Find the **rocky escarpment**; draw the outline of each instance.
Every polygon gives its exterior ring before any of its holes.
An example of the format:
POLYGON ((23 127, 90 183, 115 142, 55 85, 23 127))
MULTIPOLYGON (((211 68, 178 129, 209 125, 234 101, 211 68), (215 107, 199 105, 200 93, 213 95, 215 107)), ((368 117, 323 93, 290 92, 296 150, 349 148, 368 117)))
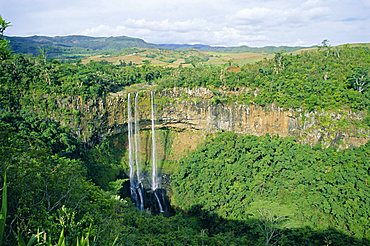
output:
MULTIPOLYGON (((177 88, 156 92, 157 121, 160 127, 171 128, 178 130, 196 129, 204 132, 227 131, 232 131, 243 134, 261 135, 270 134, 284 137, 293 136, 303 143, 315 144, 320 143, 326 146, 334 145, 344 148, 351 146, 356 146, 366 143, 369 139, 370 132, 367 126, 361 127, 362 113, 356 113, 348 111, 328 112, 324 111, 306 112, 287 110, 271 105, 266 108, 236 100, 222 101, 215 100, 215 93, 205 88, 191 89, 177 88)), ((126 131, 127 111, 127 92, 110 93, 105 97, 83 99, 77 96, 63 99, 47 100, 46 110, 39 112, 60 122, 64 125, 70 126, 83 141, 88 143, 104 136, 111 135, 126 131)), ((150 99, 148 91, 141 91, 139 103, 141 124, 144 128, 150 123, 150 99)), ((234 92, 221 92, 220 98, 230 98, 229 94, 234 92)), ((245 93, 243 90, 236 93, 245 93)))
MULTIPOLYGON (((168 101, 164 106, 160 116, 163 124, 167 126, 183 128, 190 128, 212 132, 217 130, 232 131, 243 134, 262 135, 269 134, 283 136, 281 137, 294 136, 304 143, 315 144, 320 143, 326 146, 334 145, 343 148, 365 144, 369 139, 370 134, 368 129, 359 127, 358 123, 362 121, 363 115, 360 113, 355 113, 347 111, 335 112, 318 111, 314 112, 306 112, 290 110, 284 110, 273 105, 266 107, 260 107, 256 105, 245 104, 238 102, 219 103, 212 100, 212 92, 203 88, 193 90, 185 89, 174 89, 170 91, 165 91, 159 94, 164 98, 173 98, 175 101, 168 101)), ((222 97, 227 97, 227 95, 222 95, 222 97)))

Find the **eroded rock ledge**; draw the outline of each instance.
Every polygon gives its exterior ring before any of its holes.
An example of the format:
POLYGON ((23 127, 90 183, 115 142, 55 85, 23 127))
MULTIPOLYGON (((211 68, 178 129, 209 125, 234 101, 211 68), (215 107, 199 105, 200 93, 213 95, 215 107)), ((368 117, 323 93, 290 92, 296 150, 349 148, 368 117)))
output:
MULTIPOLYGON (((278 135, 284 137, 293 136, 303 143, 315 144, 320 143, 325 147, 333 145, 343 148, 365 144, 369 140, 370 132, 368 127, 361 127, 361 121, 364 114, 360 112, 341 111, 335 112, 318 111, 314 112, 306 112, 290 110, 284 110, 274 105, 267 107, 262 107, 235 101, 221 102, 214 100, 214 92, 204 88, 191 89, 181 88, 174 88, 156 92, 157 121, 160 127, 166 127, 181 130, 194 129, 207 132, 224 131, 232 131, 242 134, 263 135, 267 134, 278 135)), ((120 92, 110 94, 103 98, 83 100, 78 96, 57 100, 57 109, 42 113, 66 125, 70 126, 83 141, 88 142, 108 135, 112 135, 126 131, 127 109, 127 93, 120 92)), ((150 123, 150 100, 148 91, 140 91, 140 116, 142 127, 145 128, 150 123)), ((236 92, 218 92, 221 98, 226 98, 232 94, 245 93, 244 89, 236 92)))

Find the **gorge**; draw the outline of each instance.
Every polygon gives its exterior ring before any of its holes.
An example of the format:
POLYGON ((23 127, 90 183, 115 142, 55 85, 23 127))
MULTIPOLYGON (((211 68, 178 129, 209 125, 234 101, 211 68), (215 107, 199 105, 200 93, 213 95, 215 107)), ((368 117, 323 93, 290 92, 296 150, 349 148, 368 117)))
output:
POLYGON ((369 98, 369 49, 365 47, 348 47, 310 51, 294 54, 276 54, 275 58, 238 67, 234 64, 208 65, 196 63, 188 67, 162 67, 151 64, 137 65, 124 63, 114 64, 106 62, 70 63, 2 52, 0 46, 0 94, 0 153, 3 187, 2 206, 9 205, 7 216, 2 209, 5 241, 14 246, 22 238, 29 239, 39 235, 42 243, 62 241, 64 235, 69 246, 81 238, 89 238, 97 245, 199 245, 365 245, 369 244, 369 189, 370 123, 369 98))

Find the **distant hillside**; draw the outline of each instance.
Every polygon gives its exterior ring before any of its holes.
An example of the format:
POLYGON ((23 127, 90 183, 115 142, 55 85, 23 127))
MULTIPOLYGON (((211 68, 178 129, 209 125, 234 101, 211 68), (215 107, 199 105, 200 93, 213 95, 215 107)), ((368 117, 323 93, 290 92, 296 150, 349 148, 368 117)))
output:
POLYGON ((114 37, 93 37, 77 35, 73 35, 69 36, 59 36, 53 37, 41 36, 19 37, 7 37, 10 41, 11 45, 16 53, 23 53, 35 55, 39 54, 40 49, 45 50, 49 58, 80 58, 92 55, 105 54, 109 54, 129 48, 155 48, 171 50, 186 50, 193 49, 203 51, 225 52, 236 53, 248 52, 255 53, 267 53, 267 54, 284 51, 290 52, 304 48, 302 47, 293 47, 283 46, 279 47, 271 46, 257 48, 245 46, 235 47, 213 47, 209 45, 199 44, 192 45, 188 44, 156 44, 148 43, 141 39, 124 36, 114 37))
POLYGON ((192 44, 194 45, 188 44, 157 44, 158 48, 160 48, 170 50, 186 50, 190 49, 203 50, 209 50, 213 48, 212 46, 203 44, 192 44))
POLYGON ((212 51, 216 52, 233 53, 269 53, 267 54, 278 52, 291 52, 302 49, 308 47, 300 47, 280 46, 276 47, 276 46, 254 47, 245 46, 227 47, 215 47, 207 45, 201 44, 196 44, 192 45, 186 44, 160 44, 157 46, 161 47, 159 48, 176 50, 183 49, 194 49, 204 51, 212 51))
POLYGON ((267 53, 269 54, 277 52, 291 52, 302 49, 309 47, 301 47, 297 46, 293 47, 287 46, 275 46, 255 47, 243 46, 239 46, 237 47, 211 47, 210 51, 217 51, 235 53, 267 53))
POLYGON ((117 51, 122 49, 135 47, 146 48, 151 48, 156 47, 156 45, 147 43, 141 39, 123 36, 117 37, 94 37, 75 35, 70 36, 59 36, 53 37, 41 36, 19 37, 7 37, 13 49, 17 53, 25 53, 35 55, 39 54, 40 49, 44 49, 47 53, 49 57, 65 57, 69 55, 73 55, 94 54, 101 53, 101 51, 117 51))

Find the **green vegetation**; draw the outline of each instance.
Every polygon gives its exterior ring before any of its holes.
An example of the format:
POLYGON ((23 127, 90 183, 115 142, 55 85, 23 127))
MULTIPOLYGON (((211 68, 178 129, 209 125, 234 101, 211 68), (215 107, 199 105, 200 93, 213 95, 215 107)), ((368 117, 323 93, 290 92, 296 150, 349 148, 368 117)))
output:
MULTIPOLYGON (((275 47, 271 46, 259 48, 254 48, 245 46, 237 47, 213 47, 206 45, 193 45, 181 44, 177 45, 167 44, 154 44, 148 43, 141 39, 124 36, 114 37, 93 37, 77 35, 73 35, 69 36, 62 36, 50 37, 42 36, 20 37, 7 37, 11 42, 13 49, 16 53, 26 53, 35 55, 39 55, 39 50, 42 49, 48 52, 51 58, 74 58, 83 57, 87 55, 106 54, 113 54, 125 49, 150 48, 185 51, 189 50, 210 51, 217 52, 238 53, 242 52, 247 53, 270 53, 288 51, 293 51, 301 49, 303 47, 275 47)), ((0 30, 5 30, 6 27, 0 30)))
POLYGON ((242 101, 246 103, 254 103, 262 106, 269 105, 273 103, 285 109, 300 109, 311 111, 322 109, 329 110, 349 109, 354 110, 366 110, 370 104, 370 92, 368 88, 370 83, 370 49, 366 47, 345 47, 334 50, 327 48, 322 50, 305 52, 298 55, 276 53, 274 59, 267 60, 243 66, 240 72, 228 71, 225 67, 209 66, 199 66, 195 68, 181 68, 169 76, 162 76, 161 80, 157 82, 162 87, 207 87, 211 89, 223 88, 225 90, 238 90, 244 88, 249 88, 249 95, 242 94, 239 101, 247 97, 249 101, 242 101))
MULTIPOLYGON (((292 140, 273 137, 238 136, 233 133, 223 133, 209 140, 198 150, 182 160, 180 164, 180 171, 173 176, 173 204, 187 211, 191 211, 194 207, 198 207, 203 211, 216 214, 220 218, 237 221, 260 220, 262 224, 260 233, 265 233, 267 229, 279 235, 275 241, 288 242, 296 236, 291 230, 302 228, 320 231, 332 229, 357 239, 370 238, 369 209, 369 164, 370 144, 353 150, 338 151, 331 148, 323 150, 319 148, 313 149, 305 145, 299 145, 292 140)), ((332 238, 334 245, 345 245, 340 238, 332 238)))
POLYGON ((6 176, 6 172, 4 175, 4 181, 2 195, 2 205, 0 213, 0 244, 1 246, 4 238, 5 224, 5 223, 7 216, 7 189, 6 176))
POLYGON ((291 52, 302 49, 304 47, 299 47, 279 46, 280 47, 272 46, 267 46, 259 48, 255 47, 241 46, 239 47, 229 47, 213 48, 208 50, 213 51, 231 52, 238 53, 267 53, 286 52, 291 52))
POLYGON ((111 52, 107 55, 91 54, 93 55, 82 58, 83 63, 87 63, 89 61, 108 61, 115 64, 124 63, 133 63, 139 65, 145 64, 144 61, 148 62, 152 65, 166 67, 180 67, 206 65, 220 65, 228 63, 236 65, 242 65, 256 62, 264 59, 265 58, 273 56, 273 54, 267 53, 226 53, 219 51, 215 51, 211 52, 193 49, 189 50, 168 50, 149 48, 129 48, 115 52, 111 52))
MULTIPOLYGON (((21 54, 13 54, 10 50, 9 41, 4 39, 3 33, 10 24, 0 17, 0 173, 2 188, 2 208, 0 212, 0 240, 3 245, 176 245, 269 245, 277 242, 282 245, 369 245, 369 144, 349 150, 323 149, 319 146, 299 145, 292 140, 273 137, 238 136, 232 133, 223 133, 211 138, 197 150, 178 162, 165 160, 174 152, 170 130, 165 129, 158 134, 158 142, 164 146, 164 168, 174 173, 171 191, 174 210, 170 214, 154 216, 148 211, 138 212, 127 196, 124 162, 126 140, 117 140, 103 137, 107 130, 108 94, 141 88, 206 87, 213 91, 213 103, 220 104, 234 100, 263 106, 273 104, 286 108, 300 109, 304 112, 324 109, 328 111, 347 110, 362 112, 365 124, 369 125, 369 73, 369 47, 323 47, 318 50, 296 55, 277 53, 273 59, 238 67, 227 64, 216 66, 204 65, 212 56, 188 56, 192 67, 166 68, 149 64, 140 66, 123 60, 117 65, 105 61, 84 63, 46 59, 52 46, 56 54, 91 54, 89 48, 100 54, 109 40, 113 49, 118 49, 117 42, 132 42, 133 47, 141 40, 121 38, 91 40, 85 37, 47 39, 42 37, 34 38, 44 45, 37 57, 21 54), (80 47, 62 47, 74 38, 79 40, 80 47)), ((149 59, 168 59, 160 52, 156 54, 142 53, 149 59)), ((35 45, 31 41, 28 47, 33 54, 35 45)), ((158 103, 163 103, 171 99, 158 99, 158 103)), ((342 126, 348 124, 343 118, 342 126)))
POLYGON ((127 48, 139 47, 144 48, 154 47, 154 44, 149 44, 140 39, 123 36, 119 37, 92 37, 75 35, 73 36, 47 37, 43 36, 21 37, 7 37, 11 42, 12 47, 15 52, 36 55, 40 55, 40 49, 47 52, 48 56, 61 59, 64 58, 73 59, 85 57, 89 55, 102 54, 111 54, 117 51, 127 48))

